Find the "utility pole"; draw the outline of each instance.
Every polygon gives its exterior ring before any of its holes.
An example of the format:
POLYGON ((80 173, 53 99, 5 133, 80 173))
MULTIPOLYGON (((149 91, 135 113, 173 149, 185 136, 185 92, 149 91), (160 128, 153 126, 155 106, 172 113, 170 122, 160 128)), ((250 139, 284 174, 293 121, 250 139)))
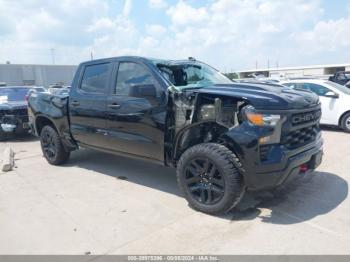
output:
POLYGON ((258 69, 258 60, 256 60, 255 63, 255 68, 258 69))
POLYGON ((55 62, 55 49, 53 48, 50 49, 51 53, 52 63, 54 66, 55 62))
POLYGON ((92 61, 93 59, 93 54, 91 50, 90 57, 92 61))
POLYGON ((270 67, 270 59, 268 57, 267 62, 267 66, 269 70, 270 67))

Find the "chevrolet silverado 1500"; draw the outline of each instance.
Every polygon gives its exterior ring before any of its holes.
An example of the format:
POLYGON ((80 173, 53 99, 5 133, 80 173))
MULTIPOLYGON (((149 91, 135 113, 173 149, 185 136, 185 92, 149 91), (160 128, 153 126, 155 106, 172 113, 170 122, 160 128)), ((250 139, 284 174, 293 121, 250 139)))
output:
POLYGON ((246 190, 259 190, 276 188, 290 178, 308 170, 313 170, 320 164, 322 156, 322 141, 319 123, 321 112, 318 96, 311 92, 294 90, 275 85, 252 83, 234 83, 216 70, 206 64, 193 59, 174 61, 151 59, 140 57, 118 57, 85 62, 79 66, 69 91, 55 94, 45 93, 32 93, 29 98, 29 120, 35 134, 40 136, 43 154, 49 163, 59 165, 68 160, 71 151, 86 147, 126 156, 147 160, 176 168, 178 184, 189 204, 198 211, 214 214, 226 212, 236 206, 246 190))

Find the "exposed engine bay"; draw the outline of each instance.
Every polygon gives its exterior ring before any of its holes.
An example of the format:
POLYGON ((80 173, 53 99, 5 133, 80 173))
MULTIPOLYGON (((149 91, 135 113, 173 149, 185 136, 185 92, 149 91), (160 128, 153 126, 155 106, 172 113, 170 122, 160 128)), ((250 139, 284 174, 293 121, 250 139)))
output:
POLYGON ((240 114, 241 110, 246 104, 246 102, 235 99, 236 98, 221 96, 215 96, 207 94, 191 94, 191 92, 173 93, 173 103, 171 103, 172 109, 169 111, 174 113, 173 114, 169 137, 171 142, 173 137, 177 148, 173 151, 182 152, 191 146, 200 143, 207 143, 213 141, 219 141, 220 136, 229 129, 239 125, 241 122, 241 118, 240 114))

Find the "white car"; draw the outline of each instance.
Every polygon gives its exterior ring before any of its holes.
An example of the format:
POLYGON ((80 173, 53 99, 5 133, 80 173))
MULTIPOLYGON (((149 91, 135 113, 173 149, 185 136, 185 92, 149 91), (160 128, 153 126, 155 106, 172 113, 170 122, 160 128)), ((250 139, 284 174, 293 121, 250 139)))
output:
POLYGON ((320 119, 321 124, 329 125, 333 125, 340 126, 345 131, 350 133, 350 88, 340 85, 336 83, 325 80, 317 79, 295 79, 297 80, 284 81, 280 84, 290 87, 294 89, 300 89, 312 91, 318 95, 321 103, 322 113, 321 121, 320 119))

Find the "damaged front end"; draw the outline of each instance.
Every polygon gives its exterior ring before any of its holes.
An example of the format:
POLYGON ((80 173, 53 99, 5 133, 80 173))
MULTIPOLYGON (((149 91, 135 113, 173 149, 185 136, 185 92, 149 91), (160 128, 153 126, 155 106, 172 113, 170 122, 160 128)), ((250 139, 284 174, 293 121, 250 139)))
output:
POLYGON ((241 110, 248 104, 242 99, 238 99, 230 97, 201 94, 195 92, 179 93, 175 92, 171 94, 170 115, 168 125, 168 129, 166 137, 169 147, 167 159, 171 160, 171 165, 175 165, 181 155, 187 148, 200 143, 208 143, 210 142, 223 143, 223 135, 233 128, 237 127, 242 122, 241 110))
POLYGON ((29 131, 28 118, 27 108, 22 108, 20 109, 12 109, 0 110, 0 130, 2 134, 17 134, 24 133, 29 131))
POLYGON ((257 190, 273 188, 283 183, 288 178, 299 174, 302 166, 311 170, 315 169, 320 163, 322 156, 322 146, 323 142, 319 126, 320 112, 320 106, 317 102, 309 107, 283 110, 256 109, 251 102, 244 97, 226 96, 218 94, 214 95, 207 92, 185 91, 187 92, 172 93, 171 111, 173 115, 166 138, 173 142, 168 151, 170 164, 175 167, 181 156, 188 148, 201 143, 219 143, 230 149, 237 160, 246 185, 249 190, 257 190), (293 120, 300 119, 302 115, 307 115, 306 121, 298 122, 293 120))

